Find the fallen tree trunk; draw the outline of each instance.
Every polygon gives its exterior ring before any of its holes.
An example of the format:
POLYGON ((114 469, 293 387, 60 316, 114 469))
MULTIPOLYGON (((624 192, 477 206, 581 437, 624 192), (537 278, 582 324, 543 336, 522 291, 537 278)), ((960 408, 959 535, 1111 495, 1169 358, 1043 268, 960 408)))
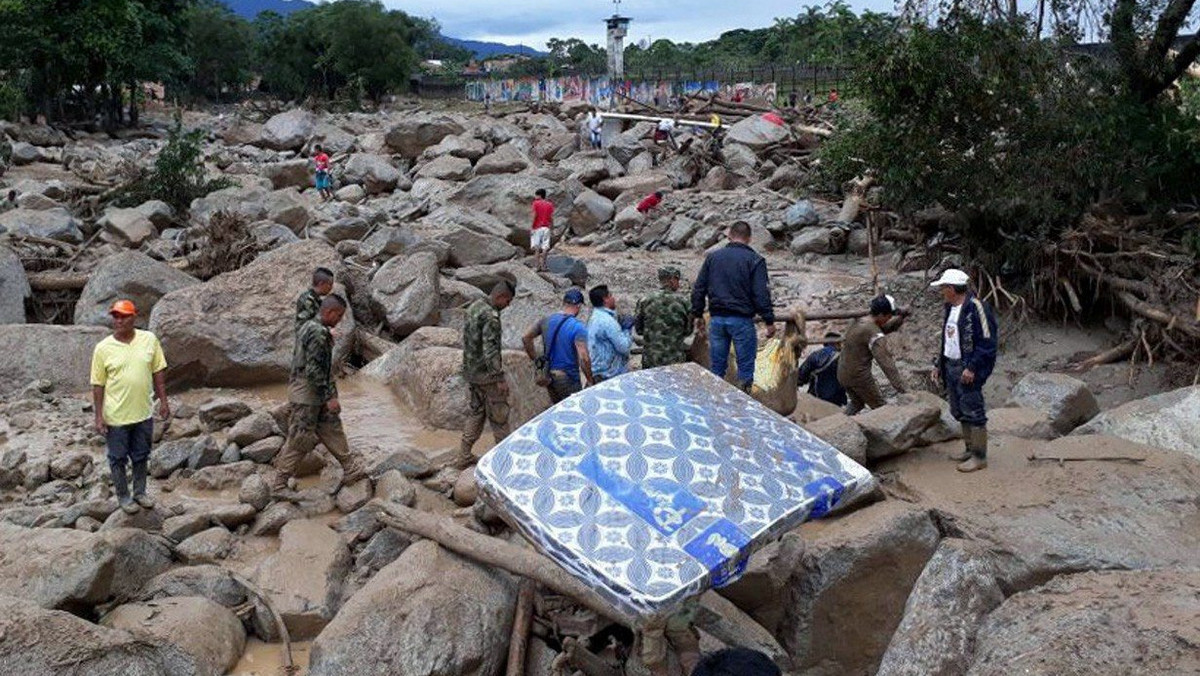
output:
POLYGON ((31 290, 39 291, 82 290, 86 284, 89 275, 85 273, 50 271, 31 273, 27 275, 31 290))
POLYGON ((868 176, 854 181, 850 191, 846 196, 845 200, 836 220, 841 223, 852 223, 856 220, 868 189, 873 185, 874 181, 873 177, 868 176))
MULTIPOLYGON (((537 553, 457 525, 449 519, 388 502, 374 501, 381 510, 380 521, 387 526, 432 540, 452 551, 478 562, 494 566, 535 581, 610 620, 626 626, 634 625, 630 618, 625 618, 595 592, 551 560, 537 553)), ((697 615, 697 626, 727 645, 748 647, 765 652, 783 669, 790 663, 787 653, 769 633, 750 617, 736 608, 713 599, 719 597, 710 593, 701 597, 702 612, 697 615)))

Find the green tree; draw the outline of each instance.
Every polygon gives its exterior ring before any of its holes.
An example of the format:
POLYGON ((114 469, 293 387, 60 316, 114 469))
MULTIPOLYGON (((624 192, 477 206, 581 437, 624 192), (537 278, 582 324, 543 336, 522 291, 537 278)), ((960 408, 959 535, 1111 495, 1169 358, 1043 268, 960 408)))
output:
POLYGON ((254 43, 256 36, 250 23, 235 15, 225 6, 213 0, 206 0, 188 8, 185 14, 186 53, 190 61, 188 74, 181 85, 189 95, 219 102, 242 93, 254 77, 254 43))

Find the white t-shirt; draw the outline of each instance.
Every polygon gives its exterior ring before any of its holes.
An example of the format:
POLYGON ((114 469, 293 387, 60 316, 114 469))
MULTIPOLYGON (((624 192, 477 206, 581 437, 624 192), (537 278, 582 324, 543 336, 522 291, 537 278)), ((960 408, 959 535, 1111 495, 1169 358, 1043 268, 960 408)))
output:
POLYGON ((602 127, 602 117, 589 115, 586 123, 589 130, 594 132, 596 131, 600 131, 602 127))
POLYGON ((672 132, 675 127, 675 121, 668 119, 663 119, 658 122, 658 131, 668 132, 672 132))
POLYGON ((962 309, 962 305, 958 305, 951 308, 948 318, 944 327, 944 334, 945 340, 943 354, 945 358, 959 361, 962 357, 958 324, 962 309))

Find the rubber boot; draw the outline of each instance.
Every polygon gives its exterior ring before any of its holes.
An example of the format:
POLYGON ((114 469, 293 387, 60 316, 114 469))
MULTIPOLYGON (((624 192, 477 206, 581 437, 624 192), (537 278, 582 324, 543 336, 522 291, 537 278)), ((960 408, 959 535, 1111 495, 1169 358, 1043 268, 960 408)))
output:
POLYGON ((957 462, 964 462, 970 459, 974 456, 973 445, 973 437, 975 427, 962 423, 962 433, 964 444, 964 449, 958 453, 950 456, 951 460, 957 462))
POLYGON ((118 462, 110 461, 110 466, 114 488, 118 501, 121 510, 128 514, 134 514, 140 511, 140 506, 130 497, 128 482, 128 478, 124 461, 118 462))
POLYGON ((146 461, 132 463, 133 482, 132 491, 134 501, 143 508, 148 509, 152 509, 155 504, 154 500, 146 494, 146 487, 148 470, 146 461))
POLYGON ((972 456, 968 459, 958 465, 957 470, 960 472, 969 473, 987 468, 987 432, 985 428, 972 427, 972 431, 970 447, 972 451, 972 456))

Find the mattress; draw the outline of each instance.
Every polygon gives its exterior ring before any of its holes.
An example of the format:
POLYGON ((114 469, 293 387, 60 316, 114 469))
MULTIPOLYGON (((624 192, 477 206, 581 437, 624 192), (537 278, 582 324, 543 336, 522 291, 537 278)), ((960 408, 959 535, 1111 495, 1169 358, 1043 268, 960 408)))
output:
POLYGON ((820 439, 693 363, 630 373, 582 391, 533 418, 486 454, 475 469, 482 499, 538 548, 612 604, 615 613, 635 626, 650 617, 670 614, 689 598, 738 579, 752 552, 793 528, 875 490, 875 481, 870 472, 820 439))

